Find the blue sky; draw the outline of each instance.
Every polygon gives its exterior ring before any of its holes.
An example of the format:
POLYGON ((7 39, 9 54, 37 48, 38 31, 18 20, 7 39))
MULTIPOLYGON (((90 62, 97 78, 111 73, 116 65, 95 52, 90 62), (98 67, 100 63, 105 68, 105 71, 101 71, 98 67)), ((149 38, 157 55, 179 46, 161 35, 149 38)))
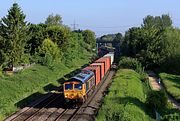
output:
POLYGON ((180 27, 180 0, 1 0, 0 5, 0 18, 6 15, 8 10, 12 5, 15 1, 19 4, 23 11, 26 15, 26 20, 32 23, 37 23, 44 22, 48 15, 52 13, 61 15, 63 19, 63 23, 71 27, 71 23, 72 25, 74 21, 79 25, 75 28, 82 29, 89 29, 93 30, 96 34, 98 36, 105 34, 111 33, 115 33, 119 32, 124 33, 129 28, 133 26, 140 26, 144 17, 148 15, 152 15, 155 16, 165 14, 169 14, 172 18, 174 27, 180 27))

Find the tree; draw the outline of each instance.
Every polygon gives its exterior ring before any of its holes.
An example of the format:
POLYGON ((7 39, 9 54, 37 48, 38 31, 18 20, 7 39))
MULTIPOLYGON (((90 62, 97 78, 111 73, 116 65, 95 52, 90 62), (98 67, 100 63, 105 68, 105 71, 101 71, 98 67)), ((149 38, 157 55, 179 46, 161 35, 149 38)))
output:
POLYGON ((137 27, 133 27, 129 29, 125 34, 124 40, 123 41, 121 45, 121 47, 124 52, 124 54, 128 55, 126 56, 136 57, 137 53, 144 48, 146 48, 145 44, 147 43, 145 41, 147 40, 143 40, 143 30, 141 28, 137 27))
POLYGON ((60 56, 60 51, 56 43, 55 43, 49 39, 47 38, 48 39, 44 39, 43 44, 42 42, 41 46, 39 46, 38 50, 38 54, 40 57, 38 61, 43 65, 47 66, 51 69, 55 68, 54 67, 53 63, 56 61, 58 61, 58 60, 60 56))
POLYGON ((0 34, 3 38, 4 42, 3 41, 2 48, 3 50, 6 55, 7 59, 7 62, 9 66, 17 65, 21 60, 21 58, 24 53, 25 47, 24 49, 27 39, 28 39, 27 30, 28 30, 27 23, 25 20, 25 16, 21 10, 21 9, 16 2, 13 5, 8 12, 8 14, 7 16, 2 18, 2 22, 0 24, 1 31, 0 34))
POLYGON ((100 41, 113 41, 116 36, 115 34, 106 34, 108 35, 104 35, 97 39, 100 41))
POLYGON ((46 33, 45 34, 47 26, 46 24, 31 24, 29 28, 31 38, 30 36, 30 38, 27 42, 26 47, 28 51, 31 55, 34 55, 37 49, 42 43, 46 36, 45 37, 46 33))
POLYGON ((50 25, 62 25, 62 17, 60 15, 56 14, 55 16, 52 14, 50 14, 47 18, 45 22, 45 24, 50 25))
POLYGON ((163 64, 161 68, 162 70, 163 68, 163 71, 170 73, 176 74, 180 74, 180 62, 179 64, 180 60, 180 43, 179 45, 180 41, 180 29, 174 28, 169 28, 171 29, 166 29, 165 34, 167 37, 168 42, 169 40, 169 47, 170 55, 163 64))
POLYGON ((96 46, 96 44, 95 33, 90 30, 84 30, 82 34, 83 34, 84 40, 89 46, 87 49, 91 51, 92 51, 92 48, 93 50, 96 46))
POLYGON ((171 51, 173 51, 169 49, 170 47, 170 43, 167 39, 167 37, 164 32, 164 31, 152 28, 151 29, 145 30, 144 36, 145 34, 144 39, 145 39, 147 44, 145 45, 147 45, 145 49, 145 51, 141 51, 141 62, 143 62, 146 66, 147 67, 159 66, 166 61, 166 59, 171 55, 171 51))
POLYGON ((4 50, 0 50, 0 67, 5 63, 6 57, 3 51, 4 50))
POLYGON ((117 33, 115 36, 115 39, 114 37, 113 42, 121 42, 122 40, 122 34, 121 33, 117 33))
POLYGON ((154 17, 150 16, 147 16, 144 20, 144 25, 141 27, 134 27, 129 29, 125 34, 125 36, 122 45, 122 49, 124 53, 125 54, 129 56, 137 58, 146 68, 150 68, 159 67, 166 61, 173 52, 173 50, 171 46, 172 44, 168 39, 167 35, 165 34, 167 29, 171 28, 171 20, 168 19, 168 16, 164 15, 162 17, 158 16, 154 17))
POLYGON ((119 55, 120 53, 120 45, 122 41, 122 37, 123 38, 121 33, 117 33, 116 35, 115 33, 115 38, 113 39, 112 46, 117 50, 114 52, 117 52, 115 53, 119 55))
POLYGON ((60 56, 60 52, 58 47, 57 44, 56 44, 52 41, 49 39, 44 39, 43 43, 42 44, 39 48, 39 52, 40 56, 44 57, 45 56, 48 54, 52 56, 54 58, 52 59, 56 59, 60 56))
POLYGON ((165 28, 172 27, 172 21, 169 15, 164 14, 160 17, 161 16, 156 16, 154 17, 149 15, 143 19, 143 23, 142 27, 147 28, 145 29, 149 28, 152 28, 153 27, 157 28, 161 30, 164 30, 165 28))
POLYGON ((46 32, 45 33, 47 38, 50 38, 53 42, 57 44, 59 48, 63 50, 64 49, 66 49, 66 45, 68 42, 68 40, 70 36, 70 29, 65 26, 49 26, 46 28, 46 32))

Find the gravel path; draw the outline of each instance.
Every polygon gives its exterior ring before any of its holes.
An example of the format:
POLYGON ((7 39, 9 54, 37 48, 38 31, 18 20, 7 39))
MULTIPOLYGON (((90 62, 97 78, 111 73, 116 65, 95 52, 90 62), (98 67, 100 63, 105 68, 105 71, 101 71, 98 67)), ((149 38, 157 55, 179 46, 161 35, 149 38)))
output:
MULTIPOLYGON (((153 90, 159 90, 164 89, 163 85, 160 83, 158 83, 158 79, 156 74, 154 72, 150 72, 147 74, 151 76, 149 76, 149 81, 151 85, 153 90)), ((174 107, 179 109, 180 111, 180 103, 178 102, 173 98, 169 95, 168 96, 168 101, 172 103, 174 107)))

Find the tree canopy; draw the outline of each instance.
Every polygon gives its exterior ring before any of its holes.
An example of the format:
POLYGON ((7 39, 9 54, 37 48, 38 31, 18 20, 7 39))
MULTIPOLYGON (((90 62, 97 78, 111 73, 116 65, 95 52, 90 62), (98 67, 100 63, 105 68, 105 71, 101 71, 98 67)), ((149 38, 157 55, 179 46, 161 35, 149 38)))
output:
POLYGON ((172 27, 172 21, 169 15, 164 14, 161 16, 156 16, 154 17, 149 15, 143 19, 143 23, 142 27, 144 28, 148 28, 146 29, 150 28, 155 27, 161 30, 162 30, 168 27, 172 27))
POLYGON ((3 17, 1 22, 0 23, 0 30, 1 28, 0 34, 2 37, 1 48, 6 57, 7 64, 11 66, 16 65, 21 62, 21 58, 24 53, 25 49, 24 49, 26 42, 28 39, 28 28, 27 23, 25 20, 25 15, 21 9, 18 5, 19 4, 15 3, 13 5, 8 12, 8 15, 5 17, 3 17))
POLYGON ((122 48, 125 50, 124 53, 125 55, 133 57, 138 59, 145 67, 149 68, 158 67, 165 63, 166 61, 174 52, 175 51, 173 47, 174 46, 168 37, 166 33, 167 30, 172 28, 172 21, 169 16, 170 15, 162 15, 161 17, 159 16, 154 17, 152 16, 148 16, 143 20, 143 24, 142 27, 133 27, 128 30, 125 34, 124 40, 122 44, 122 48))
POLYGON ((39 45, 39 54, 42 56, 46 56, 47 54, 51 55, 53 59, 57 59, 60 55, 60 51, 56 43, 55 43, 49 39, 44 39, 44 40, 41 45, 40 47, 39 45))
POLYGON ((96 46, 96 42, 95 33, 93 31, 89 30, 85 30, 82 32, 84 39, 84 41, 89 45, 87 49, 91 51, 92 51, 92 48, 93 50, 96 46))
POLYGON ((63 21, 62 22, 62 17, 60 15, 56 14, 57 15, 50 14, 47 18, 45 22, 45 24, 50 25, 62 25, 63 21))
POLYGON ((25 21, 25 15, 17 3, 14 3, 8 12, 7 16, 3 17, 0 21, 0 69, 6 67, 11 67, 20 65, 23 63, 27 63, 31 62, 40 63, 46 65, 53 63, 48 63, 52 60, 65 61, 70 61, 66 64, 70 64, 73 60, 78 58, 83 52, 87 52, 95 48, 95 36, 94 32, 90 30, 86 30, 72 31, 69 27, 62 24, 62 20, 61 16, 57 14, 55 15, 52 14, 47 17, 45 23, 35 24, 30 24, 25 21))

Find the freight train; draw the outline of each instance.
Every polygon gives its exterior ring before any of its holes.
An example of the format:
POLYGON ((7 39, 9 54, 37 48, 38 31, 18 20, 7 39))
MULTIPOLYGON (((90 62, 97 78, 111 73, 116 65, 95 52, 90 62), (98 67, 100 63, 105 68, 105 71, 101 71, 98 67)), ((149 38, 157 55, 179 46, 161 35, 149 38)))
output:
POLYGON ((104 78, 108 73, 113 63, 114 59, 114 53, 112 52, 110 53, 109 53, 100 58, 93 63, 86 67, 81 70, 82 71, 70 79, 64 82, 63 87, 64 94, 64 98, 66 101, 67 102, 71 101, 75 101, 84 103, 85 101, 91 93, 95 88, 104 78))

